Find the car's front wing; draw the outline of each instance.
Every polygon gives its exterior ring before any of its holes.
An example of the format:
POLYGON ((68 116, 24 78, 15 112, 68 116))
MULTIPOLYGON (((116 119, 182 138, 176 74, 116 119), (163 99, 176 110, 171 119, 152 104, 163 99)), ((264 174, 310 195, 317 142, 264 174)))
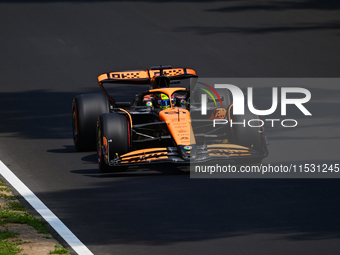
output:
POLYGON ((143 149, 137 150, 118 156, 108 162, 110 166, 128 165, 132 165, 156 163, 175 163, 184 164, 204 162, 216 159, 217 160, 225 160, 238 162, 243 159, 246 160, 260 160, 268 155, 264 152, 258 151, 242 146, 233 144, 214 144, 210 145, 192 146, 191 151, 186 152, 188 153, 184 158, 177 147, 167 147, 143 149))

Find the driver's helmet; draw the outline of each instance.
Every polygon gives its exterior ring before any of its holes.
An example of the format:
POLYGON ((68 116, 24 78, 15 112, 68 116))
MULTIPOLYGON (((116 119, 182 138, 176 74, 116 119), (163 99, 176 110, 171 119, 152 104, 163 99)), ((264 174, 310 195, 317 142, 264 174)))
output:
POLYGON ((154 99, 155 97, 155 106, 164 109, 166 109, 171 107, 171 103, 174 107, 175 100, 174 97, 174 93, 171 97, 171 101, 169 98, 169 96, 163 93, 158 93, 160 94, 155 94, 154 99))

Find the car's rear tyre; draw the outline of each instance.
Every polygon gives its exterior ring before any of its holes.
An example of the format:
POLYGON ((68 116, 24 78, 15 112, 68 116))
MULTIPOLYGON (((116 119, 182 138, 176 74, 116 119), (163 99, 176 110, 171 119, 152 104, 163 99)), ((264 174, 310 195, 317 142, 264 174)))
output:
POLYGON ((109 102, 106 96, 101 94, 82 94, 75 97, 73 101, 72 108, 72 121, 73 139, 75 147, 79 151, 92 151, 96 150, 96 126, 98 117, 102 114, 109 112, 109 102))
POLYGON ((111 160, 118 156, 122 155, 129 152, 131 140, 130 125, 128 118, 124 115, 116 113, 109 113, 100 115, 97 126, 97 152, 98 166, 102 172, 120 171, 124 171, 128 168, 125 166, 109 166, 109 160, 111 160))
MULTIPOLYGON (((232 126, 232 131, 233 135, 234 143, 239 145, 244 146, 257 151, 261 154, 264 154, 263 146, 263 142, 262 132, 261 123, 258 116, 252 113, 247 109, 245 109, 245 115, 235 115, 231 114, 232 126), (248 122, 251 120, 250 124, 248 122), (257 127, 250 127, 255 126, 257 127)), ((262 161, 262 157, 254 160, 249 160, 249 162, 254 163, 258 163, 262 161)))

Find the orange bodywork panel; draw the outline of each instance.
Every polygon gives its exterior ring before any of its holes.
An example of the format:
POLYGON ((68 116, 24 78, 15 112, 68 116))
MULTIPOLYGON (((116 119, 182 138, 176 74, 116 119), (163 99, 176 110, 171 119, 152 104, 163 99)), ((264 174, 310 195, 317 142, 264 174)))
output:
POLYGON ((129 71, 117 72, 113 72, 102 74, 98 77, 98 82, 100 82, 107 79, 122 79, 120 80, 129 79, 142 79, 149 78, 148 72, 146 71, 140 70, 142 71, 129 71))
POLYGON ((225 108, 218 108, 213 110, 211 115, 209 119, 211 120, 216 119, 225 119, 227 113, 225 108))
POLYGON ((104 80, 108 79, 108 74, 104 73, 106 74, 100 74, 102 75, 98 76, 98 81, 99 83, 104 80))
POLYGON ((167 125, 168 128, 171 134, 177 145, 187 145, 196 144, 191 124, 190 116, 190 112, 187 110, 182 108, 176 107, 175 108, 171 108, 167 109, 164 110, 159 113, 159 117, 161 121, 166 121, 167 125))
POLYGON ((148 161, 164 159, 168 158, 167 153, 168 155, 167 148, 152 148, 150 149, 143 149, 130 152, 120 156, 122 164, 127 163, 132 163, 148 161))
MULTIPOLYGON (((172 76, 184 75, 185 73, 184 69, 182 68, 175 68, 173 69, 163 69, 163 75, 171 77, 172 76)), ((150 77, 158 76, 160 74, 160 70, 151 70, 149 71, 150 77)))
POLYGON ((145 153, 152 153, 156 151, 159 152, 164 152, 162 151, 166 152, 167 150, 168 149, 164 147, 162 148, 154 148, 138 150, 134 151, 121 155, 121 157, 127 157, 134 156, 138 154, 145 153))
POLYGON ((148 154, 142 157, 137 157, 123 158, 121 162, 122 164, 131 163, 135 163, 149 161, 165 159, 168 159, 168 156, 162 156, 158 154, 148 154), (155 157, 156 156, 158 157, 155 157))
POLYGON ((188 75, 189 74, 196 75, 196 72, 192 69, 186 69, 188 75))
MULTIPOLYGON (((163 69, 163 75, 166 76, 170 77, 183 75, 187 74, 196 75, 196 73, 193 69, 181 68, 171 68, 169 69, 163 69)), ((149 70, 149 72, 150 78, 160 75, 160 70, 149 70)))
POLYGON ((207 145, 207 151, 209 152, 209 156, 226 156, 224 155, 233 156, 250 156, 251 154, 248 147, 232 144, 214 144, 210 145, 207 145))
MULTIPOLYGON (((159 76, 160 74, 160 70, 133 70, 131 71, 113 72, 102 74, 98 77, 98 81, 99 83, 105 80, 112 79, 119 80, 123 80, 144 79, 150 79, 155 76, 159 76)), ((163 75, 170 77, 173 77, 187 74, 192 75, 196 75, 196 73, 193 69, 179 68, 171 68, 169 69, 163 69, 163 75)))
POLYGON ((109 78, 114 79, 138 79, 149 78, 147 71, 127 71, 123 72, 113 72, 109 73, 109 78))

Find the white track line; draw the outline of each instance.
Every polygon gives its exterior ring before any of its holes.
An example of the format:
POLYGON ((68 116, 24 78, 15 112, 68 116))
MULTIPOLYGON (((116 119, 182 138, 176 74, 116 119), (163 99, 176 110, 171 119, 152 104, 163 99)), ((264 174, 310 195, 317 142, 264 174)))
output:
POLYGON ((0 159, 0 174, 19 192, 21 196, 25 198, 28 202, 54 229, 70 246, 74 251, 81 255, 94 255, 73 233, 64 225, 60 219, 56 217, 56 215, 52 213, 32 191, 12 173, 12 172, 0 159))

